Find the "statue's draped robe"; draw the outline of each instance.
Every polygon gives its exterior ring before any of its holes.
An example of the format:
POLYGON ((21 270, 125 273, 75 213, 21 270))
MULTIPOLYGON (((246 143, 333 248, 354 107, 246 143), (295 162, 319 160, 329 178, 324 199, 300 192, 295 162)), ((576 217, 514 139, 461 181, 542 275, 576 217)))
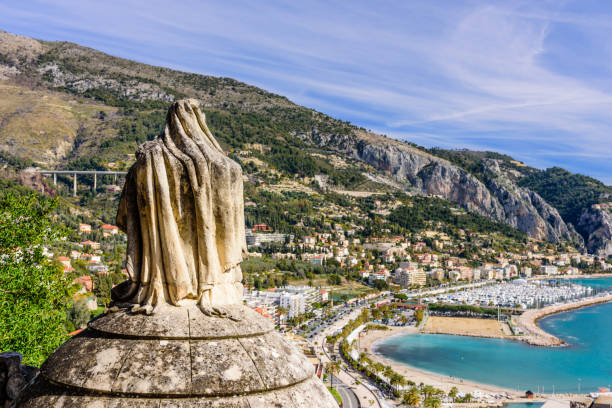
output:
POLYGON ((117 219, 118 226, 128 234, 126 267, 130 280, 138 286, 136 291, 129 294, 129 301, 143 305, 156 305, 162 302, 178 305, 182 299, 194 299, 212 304, 239 303, 242 294, 240 264, 246 251, 244 220, 242 172, 240 166, 226 156, 207 127, 196 101, 189 100, 174 103, 169 111, 164 133, 154 140, 141 145, 137 152, 137 163, 129 170, 121 198, 117 219))

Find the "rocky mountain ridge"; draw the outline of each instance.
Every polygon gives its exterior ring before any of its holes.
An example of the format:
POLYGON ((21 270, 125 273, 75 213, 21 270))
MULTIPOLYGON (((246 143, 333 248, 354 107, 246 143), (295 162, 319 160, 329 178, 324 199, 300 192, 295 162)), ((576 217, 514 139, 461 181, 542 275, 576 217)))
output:
POLYGON ((408 183, 422 193, 440 196, 469 210, 509 224, 535 238, 552 242, 569 241, 582 248, 583 242, 579 234, 565 223, 557 211, 536 193, 528 189, 520 187, 502 172, 495 161, 489 160, 488 169, 491 176, 486 184, 463 169, 452 164, 446 160, 436 157, 406 144, 388 139, 369 141, 364 137, 325 135, 312 132, 309 138, 319 146, 336 150, 351 157, 359 159, 392 175, 396 180, 408 183))
MULTIPOLYGON (((108 109, 89 126, 75 121, 72 153, 68 152, 63 160, 106 158, 107 162, 118 160, 120 152, 132 152, 142 134, 151 137, 158 131, 156 123, 163 120, 163 109, 171 100, 186 96, 200 99, 216 133, 228 148, 245 149, 256 143, 274 151, 277 146, 285 146, 285 153, 278 151, 276 159, 287 152, 312 161, 309 150, 314 149, 336 153, 368 164, 384 175, 391 176, 405 188, 420 193, 440 196, 467 209, 508 224, 536 238, 553 242, 569 241, 582 248, 584 244, 582 237, 560 216, 558 211, 533 190, 518 185, 514 176, 491 160, 486 162, 485 177, 477 177, 466 169, 411 145, 373 133, 295 104, 286 98, 234 80, 181 72, 118 58, 68 42, 44 42, 0 31, 0 69, 5 83, 75 98, 77 105, 96 104, 108 109), (138 135, 134 128, 136 119, 145 125, 138 135)), ((601 239, 586 247, 594 253, 601 253, 600 248, 609 248, 604 233, 601 239)), ((599 218, 585 217, 582 231, 600 231, 589 222, 599 222, 599 218)), ((18 146, 3 144, 0 139, 0 146, 9 151, 19 151, 18 146)), ((8 115, 19 109, 12 106, 4 115, 8 115)))
POLYGON ((603 257, 607 257, 612 256, 612 206, 608 205, 595 205, 583 212, 578 225, 585 229, 587 234, 586 247, 588 252, 603 257))

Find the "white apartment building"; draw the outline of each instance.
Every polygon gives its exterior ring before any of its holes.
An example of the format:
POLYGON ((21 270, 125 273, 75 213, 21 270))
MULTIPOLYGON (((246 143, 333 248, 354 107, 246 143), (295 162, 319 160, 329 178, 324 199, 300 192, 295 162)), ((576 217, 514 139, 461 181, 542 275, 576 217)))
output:
POLYGON ((279 306, 287 310, 287 316, 290 318, 297 317, 297 316, 306 312, 306 301, 304 296, 300 294, 281 293, 279 300, 279 306))
POLYGON ((559 274, 559 271, 557 266, 551 265, 544 265, 542 266, 541 267, 541 273, 545 275, 555 275, 559 274))
POLYGON ((418 268, 398 268, 395 272, 395 280, 400 286, 405 287, 409 287, 414 285, 419 286, 425 286, 427 278, 426 272, 422 269, 418 268))

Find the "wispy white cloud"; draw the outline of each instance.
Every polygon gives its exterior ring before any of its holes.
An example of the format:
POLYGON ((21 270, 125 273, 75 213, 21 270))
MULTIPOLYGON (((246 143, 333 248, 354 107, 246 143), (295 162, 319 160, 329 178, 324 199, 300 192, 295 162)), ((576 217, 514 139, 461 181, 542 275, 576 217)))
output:
POLYGON ((611 46, 608 42, 612 8, 603 2, 572 1, 520 2, 456 1, 372 3, 358 0, 352 2, 330 1, 285 2, 274 0, 259 3, 231 0, 217 2, 189 0, 173 3, 151 0, 144 6, 137 0, 112 0, 105 2, 66 0, 36 0, 29 2, 0 3, 0 24, 3 29, 46 39, 73 40, 120 56, 191 71, 234 77, 289 97, 294 101, 388 135, 430 146, 464 147, 503 151, 536 166, 560 165, 612 182, 612 116, 611 46))

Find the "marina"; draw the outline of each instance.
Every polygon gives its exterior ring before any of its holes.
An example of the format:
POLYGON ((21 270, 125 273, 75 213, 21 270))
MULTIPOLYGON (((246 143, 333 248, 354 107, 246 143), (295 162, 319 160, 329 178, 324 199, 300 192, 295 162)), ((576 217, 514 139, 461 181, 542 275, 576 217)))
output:
MULTIPOLYGON (((413 333, 380 340, 373 347, 373 351, 385 358, 429 372, 473 382, 493 385, 520 392, 528 390, 539 393, 582 393, 596 391, 601 387, 608 387, 612 379, 612 351, 609 346, 609 340, 612 336, 612 303, 605 303, 543 317, 538 323, 542 330, 561 339, 570 346, 560 348, 538 347, 513 340, 433 334, 413 333)), ((612 283, 609 277, 607 282, 612 283)))
POLYGON ((567 302, 592 296, 596 293, 611 289, 609 285, 605 286, 605 280, 600 280, 597 287, 588 286, 588 280, 575 281, 563 280, 531 280, 517 279, 513 281, 478 287, 458 292, 441 294, 424 298, 427 302, 474 305, 485 306, 496 306, 523 309, 539 308, 548 305, 567 302))

